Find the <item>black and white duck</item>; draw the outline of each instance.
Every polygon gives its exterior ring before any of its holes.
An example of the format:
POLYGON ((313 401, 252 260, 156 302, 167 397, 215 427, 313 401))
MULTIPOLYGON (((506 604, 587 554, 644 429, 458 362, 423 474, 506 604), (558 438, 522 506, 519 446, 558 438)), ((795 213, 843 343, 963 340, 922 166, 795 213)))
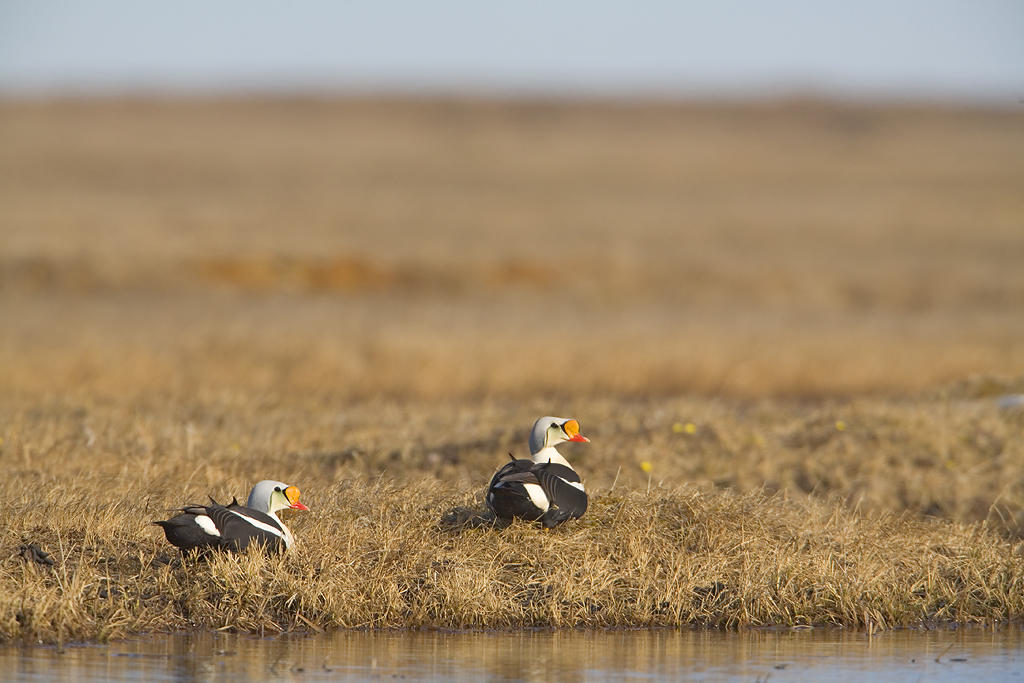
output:
POLYGON ((225 507, 212 499, 208 505, 185 505, 180 514, 168 520, 153 522, 162 527, 168 541, 185 552, 207 549, 224 549, 241 552, 253 544, 261 545, 271 551, 280 552, 292 546, 294 539, 289 529, 277 516, 277 512, 284 509, 309 510, 299 500, 300 490, 295 486, 272 480, 264 480, 254 486, 244 507, 235 500, 225 507))
POLYGON ((507 520, 518 518, 534 521, 540 520, 546 528, 552 528, 570 519, 581 517, 587 509, 588 499, 581 478, 554 446, 567 442, 590 442, 580 432, 579 421, 560 417, 541 417, 534 425, 529 440, 531 459, 513 459, 494 474, 486 491, 486 504, 496 517, 507 520))

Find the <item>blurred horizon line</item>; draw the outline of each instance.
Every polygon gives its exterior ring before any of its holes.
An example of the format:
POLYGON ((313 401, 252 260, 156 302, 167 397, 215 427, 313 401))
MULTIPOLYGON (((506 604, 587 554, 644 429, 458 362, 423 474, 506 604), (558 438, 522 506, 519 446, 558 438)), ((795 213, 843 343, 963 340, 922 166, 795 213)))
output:
POLYGON ((954 110, 975 110, 1024 111, 1024 91, 1019 97, 1001 93, 957 95, 924 89, 898 92, 894 89, 863 89, 855 92, 840 88, 800 87, 759 87, 747 89, 723 87, 692 88, 646 87, 622 88, 589 88, 453 86, 449 87, 387 85, 240 85, 235 81, 230 84, 208 84, 175 86, 130 84, 95 86, 30 86, 11 88, 0 85, 0 104, 55 102, 121 101, 152 102, 224 101, 311 102, 351 101, 410 102, 463 102, 585 104, 614 106, 647 105, 711 106, 718 105, 751 106, 827 106, 850 107, 942 108, 954 110))

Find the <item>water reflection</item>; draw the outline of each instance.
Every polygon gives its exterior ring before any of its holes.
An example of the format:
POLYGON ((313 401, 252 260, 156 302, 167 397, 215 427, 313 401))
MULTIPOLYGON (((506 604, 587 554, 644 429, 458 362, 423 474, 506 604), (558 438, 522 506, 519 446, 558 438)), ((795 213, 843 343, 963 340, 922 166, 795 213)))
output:
POLYGON ((322 636, 261 638, 211 633, 137 639, 110 644, 58 648, 8 646, 0 649, 0 679, 28 681, 63 679, 81 681, 228 681, 251 680, 300 681, 323 680, 490 681, 567 682, 639 680, 667 681, 693 675, 705 680, 801 680, 810 678, 902 680, 908 677, 950 681, 970 676, 1024 678, 1024 632, 1015 628, 988 630, 978 628, 953 631, 906 631, 867 635, 833 630, 720 632, 714 631, 593 631, 458 633, 422 632, 341 632, 322 636))

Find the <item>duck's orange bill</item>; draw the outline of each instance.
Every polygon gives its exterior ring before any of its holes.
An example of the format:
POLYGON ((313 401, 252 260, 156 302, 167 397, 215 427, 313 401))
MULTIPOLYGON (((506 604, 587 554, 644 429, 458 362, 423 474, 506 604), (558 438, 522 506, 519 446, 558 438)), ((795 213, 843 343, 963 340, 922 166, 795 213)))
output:
POLYGON ((565 422, 563 426, 564 431, 569 437, 568 441, 579 442, 589 442, 589 439, 581 434, 578 421, 574 419, 565 422))
POLYGON ((300 491, 296 486, 290 486, 285 489, 285 494, 290 503, 289 509, 294 509, 307 511, 310 509, 299 501, 300 491))

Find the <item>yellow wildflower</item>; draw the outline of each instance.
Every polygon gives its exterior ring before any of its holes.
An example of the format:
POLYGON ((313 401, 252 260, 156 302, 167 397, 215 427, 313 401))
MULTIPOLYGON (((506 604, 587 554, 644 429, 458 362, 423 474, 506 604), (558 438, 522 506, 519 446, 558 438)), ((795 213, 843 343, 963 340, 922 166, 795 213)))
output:
POLYGON ((684 425, 683 423, 677 422, 672 425, 672 431, 677 434, 684 433, 691 435, 695 434, 697 429, 695 424, 688 422, 684 425))

